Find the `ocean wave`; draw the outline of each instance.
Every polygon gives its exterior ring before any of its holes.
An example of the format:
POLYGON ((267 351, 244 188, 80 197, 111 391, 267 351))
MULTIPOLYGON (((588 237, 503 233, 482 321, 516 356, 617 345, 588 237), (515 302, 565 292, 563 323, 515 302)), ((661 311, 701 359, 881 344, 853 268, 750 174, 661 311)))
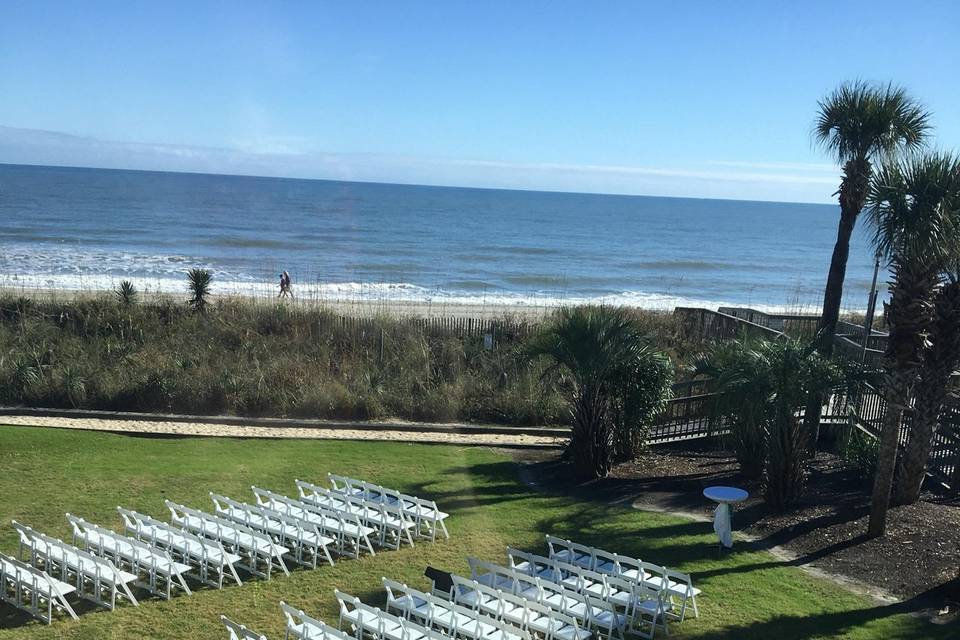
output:
POLYGON ((741 264, 735 264, 711 261, 693 260, 676 260, 625 261, 617 264, 628 269, 653 270, 686 271, 742 270, 746 267, 741 264))

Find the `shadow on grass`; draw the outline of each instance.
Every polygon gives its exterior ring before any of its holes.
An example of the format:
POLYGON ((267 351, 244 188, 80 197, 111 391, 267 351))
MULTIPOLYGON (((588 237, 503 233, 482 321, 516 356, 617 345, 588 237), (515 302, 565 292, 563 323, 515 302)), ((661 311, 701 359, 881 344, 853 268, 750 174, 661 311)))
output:
POLYGON ((407 485, 405 490, 412 495, 430 496, 445 512, 455 514, 463 510, 481 506, 499 504, 510 501, 529 498, 537 494, 517 481, 517 467, 513 461, 499 461, 449 469, 446 473, 452 475, 463 475, 467 477, 482 477, 484 481, 465 488, 446 490, 437 489, 437 484, 440 480, 412 483, 407 485))
MULTIPOLYGON (((29 614, 6 603, 0 602, 0 631, 22 627, 30 623, 44 624, 29 614)), ((89 601, 75 598, 68 596, 68 601, 78 617, 82 618, 99 612, 109 614, 108 610, 98 606, 89 601)), ((54 610, 52 626, 60 622, 69 620, 69 614, 54 610)), ((132 607, 133 605, 125 601, 118 603, 117 607, 132 607)), ((138 602, 141 598, 141 592, 135 592, 138 602)))
MULTIPOLYGON (((904 614, 910 614, 923 609, 931 602, 941 601, 945 598, 956 599, 960 591, 960 577, 908 600, 890 605, 882 605, 855 610, 819 614, 778 616, 771 619, 738 626, 729 626, 697 636, 698 640, 728 640, 732 638, 752 639, 803 640, 814 638, 834 637, 851 630, 888 617, 904 614)), ((955 621, 940 627, 923 619, 912 618, 915 624, 923 626, 924 638, 937 639, 957 638, 960 633, 960 622, 955 621)))

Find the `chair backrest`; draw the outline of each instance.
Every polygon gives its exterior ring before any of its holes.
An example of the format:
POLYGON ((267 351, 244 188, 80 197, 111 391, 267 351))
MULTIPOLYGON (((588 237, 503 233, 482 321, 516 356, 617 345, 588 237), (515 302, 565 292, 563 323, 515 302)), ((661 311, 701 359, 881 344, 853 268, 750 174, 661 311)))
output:
POLYGON ((532 575, 538 575, 541 569, 556 570, 556 561, 549 558, 532 553, 519 550, 508 546, 507 549, 507 557, 510 568, 532 575), (528 563, 528 568, 522 570, 517 567, 522 562, 528 563))
POLYGON ((152 528, 154 534, 149 538, 153 541, 169 546, 180 546, 180 542, 190 542, 193 548, 200 548, 201 559, 207 559, 213 551, 218 553, 220 558, 226 558, 225 550, 220 542, 199 536, 175 527, 166 522, 161 521, 150 516, 118 506, 117 510, 124 521, 126 530, 138 535, 144 535, 144 527, 152 528))
POLYGON ((321 637, 325 640, 355 640, 354 638, 319 620, 308 615, 302 610, 293 607, 282 601, 280 606, 286 620, 287 634, 293 634, 298 626, 304 631, 294 637, 301 638, 308 638, 312 640, 317 640, 321 637))
POLYGON ((221 614, 220 619, 221 623, 225 626, 229 634, 230 640, 266 640, 266 637, 251 630, 245 626, 234 622, 221 614))
MULTIPOLYGON (((110 585, 136 607, 140 605, 131 591, 124 576, 110 560, 96 556, 82 549, 36 531, 14 520, 11 525, 19 532, 22 544, 28 545, 34 553, 39 553, 48 559, 54 559, 62 567, 66 565, 87 576, 92 575, 95 584, 102 582, 110 585), (75 559, 75 563, 71 563, 70 559, 75 559)), ((94 591, 92 595, 96 602, 103 604, 100 593, 94 591)), ((114 608, 111 600, 110 609, 114 608)))
POLYGON ((248 526, 205 512, 188 507, 170 500, 165 500, 165 504, 171 513, 172 522, 186 524, 192 519, 199 521, 205 533, 212 529, 216 532, 217 538, 243 548, 251 548, 259 552, 275 555, 280 554, 270 537, 248 526), (252 545, 246 541, 252 541, 252 545))
POLYGON ((211 492, 210 497, 214 504, 217 514, 230 520, 239 522, 259 531, 269 529, 270 533, 280 534, 281 539, 302 539, 306 531, 317 534, 316 525, 304 520, 293 518, 285 514, 259 506, 242 502, 211 492))
POLYGON ((468 563, 471 569, 471 577, 478 581, 482 575, 492 575, 498 583, 502 579, 511 582, 510 593, 518 593, 533 588, 540 590, 551 590, 555 587, 559 592, 565 591, 562 587, 546 581, 542 581, 538 578, 505 566, 473 558, 468 558, 468 563))
POLYGON ((259 506, 272 510, 289 513, 294 512, 300 512, 323 519, 328 519, 335 522, 342 522, 351 524, 359 527, 359 521, 354 515, 330 509, 321 505, 315 504, 257 487, 252 485, 252 490, 259 506))
MULTIPOLYGON (((52 623, 52 608, 56 607, 65 611, 74 619, 79 618, 67 600, 59 582, 53 579, 44 571, 35 568, 13 557, 0 553, 0 603, 5 601, 30 613, 48 624, 52 623), (49 606, 44 610, 42 603, 45 598, 49 606)), ((72 592, 73 587, 65 585, 72 592)))
POLYGON ((166 552, 146 544, 139 540, 119 534, 114 531, 67 513, 66 517, 74 531, 75 541, 78 537, 88 544, 103 551, 103 540, 112 540, 118 548, 122 547, 130 550, 130 553, 122 553, 123 557, 130 561, 151 566, 155 566, 159 563, 165 564, 164 569, 173 568, 173 561, 166 552))
POLYGON ((636 583, 614 575, 601 573, 587 569, 578 565, 562 562, 556 562, 555 567, 565 578, 570 577, 577 577, 582 589, 591 584, 602 584, 604 587, 603 597, 607 597, 611 591, 620 591, 633 592, 636 583))
POLYGON ((92 567, 97 575, 101 578, 119 585, 124 584, 123 579, 119 571, 112 562, 104 558, 98 557, 82 549, 58 539, 46 535, 18 522, 14 519, 11 523, 14 529, 19 533, 21 542, 36 552, 48 557, 55 553, 59 561, 65 561, 72 556, 78 561, 71 566, 76 566, 82 563, 88 569, 92 567))

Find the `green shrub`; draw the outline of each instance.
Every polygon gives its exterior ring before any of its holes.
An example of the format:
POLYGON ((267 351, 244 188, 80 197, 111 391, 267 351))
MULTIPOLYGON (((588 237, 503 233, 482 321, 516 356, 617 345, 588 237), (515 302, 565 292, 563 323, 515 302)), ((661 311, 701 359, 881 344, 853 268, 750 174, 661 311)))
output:
POLYGON ((124 280, 120 284, 115 291, 115 293, 118 303, 122 306, 130 306, 136 303, 138 295, 138 291, 130 281, 124 280))
POLYGON ((875 477, 879 452, 879 440, 853 427, 849 427, 840 443, 840 454, 843 459, 865 486, 870 484, 875 477))
POLYGON ((189 301, 189 305, 197 312, 204 312, 208 304, 212 280, 212 275, 208 270, 204 269, 195 268, 188 271, 188 288, 191 294, 189 301))

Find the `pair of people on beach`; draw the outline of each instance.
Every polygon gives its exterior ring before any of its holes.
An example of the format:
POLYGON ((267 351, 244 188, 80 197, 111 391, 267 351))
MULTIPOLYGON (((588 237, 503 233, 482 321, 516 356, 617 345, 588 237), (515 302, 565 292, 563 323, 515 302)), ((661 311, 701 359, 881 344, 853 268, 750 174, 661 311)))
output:
POLYGON ((283 271, 280 277, 280 292, 278 297, 283 298, 288 297, 293 298, 292 286, 290 276, 287 271, 283 271))

